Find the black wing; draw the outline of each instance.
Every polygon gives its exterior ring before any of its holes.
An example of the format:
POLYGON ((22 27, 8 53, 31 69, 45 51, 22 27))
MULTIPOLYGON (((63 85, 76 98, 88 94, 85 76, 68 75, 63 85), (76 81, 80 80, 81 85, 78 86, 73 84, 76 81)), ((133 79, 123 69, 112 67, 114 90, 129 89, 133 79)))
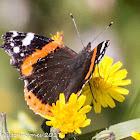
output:
POLYGON ((20 67, 25 59, 31 55, 36 49, 42 49, 42 47, 49 43, 53 41, 52 39, 38 35, 36 35, 33 33, 26 33, 14 31, 9 31, 11 32, 7 32, 4 36, 3 34, 2 38, 4 41, 4 42, 1 47, 3 49, 12 57, 11 61, 11 65, 18 69, 20 69, 20 67))
POLYGON ((64 90, 68 85, 69 84, 72 72, 70 69, 70 65, 73 58, 77 55, 74 51, 63 45, 53 40, 46 37, 45 37, 31 33, 25 33, 21 32, 11 31, 12 32, 7 32, 6 35, 3 35, 4 42, 2 46, 0 47, 3 49, 12 57, 11 61, 11 65, 21 71, 21 78, 25 80, 25 98, 30 108, 34 110, 36 113, 40 113, 40 111, 35 109, 36 107, 41 105, 42 104, 47 105, 45 104, 50 104, 50 105, 57 100, 60 93, 65 91, 64 90), (35 107, 34 105, 33 107, 33 102, 37 102, 35 107), (31 98, 32 96, 34 99, 33 101, 31 98), (30 68, 32 68, 31 72, 30 68))

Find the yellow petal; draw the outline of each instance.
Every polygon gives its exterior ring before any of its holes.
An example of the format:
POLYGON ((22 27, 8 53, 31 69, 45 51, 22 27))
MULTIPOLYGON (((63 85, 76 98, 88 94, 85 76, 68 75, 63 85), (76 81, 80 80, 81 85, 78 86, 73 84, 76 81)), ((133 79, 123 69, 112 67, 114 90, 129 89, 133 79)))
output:
POLYGON ((114 80, 119 80, 124 79, 127 75, 128 71, 127 73, 126 69, 125 69, 118 71, 113 74, 112 77, 114 74, 114 80))
POLYGON ((108 105, 106 101, 103 93, 100 93, 96 96, 99 96, 100 102, 103 107, 108 107, 108 105))
POLYGON ((114 76, 109 75, 106 79, 107 82, 111 84, 114 84, 114 76))
POLYGON ((109 94, 105 94, 105 99, 108 105, 112 108, 114 108, 116 106, 114 101, 113 100, 110 96, 109 94))
POLYGON ((101 77, 103 77, 107 74, 106 73, 110 68, 113 62, 113 59, 112 59, 108 57, 104 57, 102 61, 99 65, 99 72, 101 77))
POLYGON ((130 84, 131 84, 131 80, 129 79, 125 80, 120 80, 114 81, 112 85, 123 86, 130 84))
POLYGON ((79 113, 84 114, 89 112, 92 108, 91 106, 88 105, 84 106, 81 110, 80 108, 79 113))
MULTIPOLYGON (((99 70, 97 65, 96 64, 93 77, 98 77, 99 75, 99 70)), ((92 78, 91 77, 91 79, 92 79, 92 78)))
POLYGON ((90 88, 88 83, 86 83, 82 90, 82 94, 84 95, 88 95, 88 92, 90 92, 90 88))
MULTIPOLYGON (((104 77, 104 71, 102 63, 103 62, 99 63, 99 76, 104 77)), ((94 77, 94 76, 93 75, 93 77, 94 77)))
POLYGON ((91 93, 89 85, 87 82, 82 91, 83 96, 84 95, 88 95, 89 93, 90 91, 91 93))
POLYGON ((75 104, 77 100, 77 95, 73 93, 72 93, 69 99, 69 103, 75 104))
POLYGON ((65 134, 61 133, 59 133, 59 136, 62 140, 65 136, 65 134))
POLYGON ((86 91, 85 93, 81 93, 86 96, 86 100, 84 104, 84 106, 87 105, 91 105, 93 96, 92 95, 90 91, 89 94, 86 94, 86 91))
POLYGON ((50 121, 46 121, 46 125, 51 126, 52 126, 52 122, 50 121))
POLYGON ((58 100, 57 99, 56 106, 52 109, 59 108, 61 110, 64 104, 58 100))
POLYGON ((82 125, 81 127, 85 127, 89 125, 90 125, 91 121, 91 119, 86 119, 82 125))
POLYGON ((54 117, 46 116, 43 115, 42 117, 48 120, 54 120, 54 117))
POLYGON ((121 87, 116 87, 112 89, 114 89, 114 90, 124 95, 128 95, 129 91, 129 90, 126 89, 121 87))
POLYGON ((86 96, 82 95, 78 98, 77 102, 79 106, 78 107, 79 110, 84 104, 86 99, 86 96))
POLYGON ((115 72, 121 68, 123 64, 119 61, 113 65, 110 70, 110 74, 114 73, 115 72))
POLYGON ((101 104, 99 102, 95 102, 94 98, 93 101, 94 109, 95 113, 101 113, 101 104))
POLYGON ((109 92, 107 93, 109 93, 111 97, 120 102, 123 102, 125 100, 124 96, 123 96, 119 93, 118 92, 113 90, 109 90, 109 92))
POLYGON ((52 103, 52 107, 54 108, 55 107, 55 103, 52 103))
POLYGON ((112 78, 114 78, 114 74, 117 70, 120 69, 121 66, 122 66, 122 63, 120 62, 115 63, 106 73, 106 75, 105 74, 104 81, 111 81, 112 78), (110 78, 108 79, 108 78, 110 78), (109 80, 110 79, 110 80, 109 80))
POLYGON ((59 96, 59 101, 64 104, 65 104, 65 97, 63 93, 62 92, 59 96))
POLYGON ((63 31, 59 32, 57 32, 57 34, 53 36, 54 35, 50 34, 51 35, 51 39, 56 41, 62 44, 64 44, 63 41, 63 31))
POLYGON ((101 104, 96 104, 95 106, 94 104, 94 109, 95 113, 101 113, 101 104))
POLYGON ((103 62, 102 60, 103 66, 106 70, 107 72, 109 70, 113 62, 113 59, 108 57, 104 57, 103 62))
POLYGON ((137 140, 140 140, 140 134, 136 132, 131 132, 131 136, 137 140))
POLYGON ((78 128, 74 130, 77 132, 75 133, 81 134, 81 130, 78 128))

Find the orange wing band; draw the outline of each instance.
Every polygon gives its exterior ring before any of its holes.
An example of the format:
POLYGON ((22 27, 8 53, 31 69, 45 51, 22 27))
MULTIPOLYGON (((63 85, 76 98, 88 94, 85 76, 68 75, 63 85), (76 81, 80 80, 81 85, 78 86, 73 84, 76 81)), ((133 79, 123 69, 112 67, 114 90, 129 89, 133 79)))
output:
POLYGON ((88 72, 85 78, 86 81, 88 79, 90 75, 93 70, 95 60, 97 51, 97 47, 95 47, 93 51, 92 59, 91 60, 91 64, 88 72))
POLYGON ((22 65, 21 66, 21 71, 23 75, 28 76, 32 74, 33 69, 32 65, 36 63, 39 58, 43 58, 47 56, 50 52, 54 52, 54 51, 57 47, 61 48, 61 47, 57 42, 53 41, 54 42, 51 42, 43 47, 41 50, 37 49, 36 50, 32 55, 25 59, 22 65))
POLYGON ((31 109, 37 114, 40 114, 42 117, 42 115, 47 116, 51 116, 52 118, 53 115, 50 111, 50 110, 52 107, 48 104, 43 104, 42 101, 37 98, 33 93, 27 91, 29 90, 26 88, 24 89, 25 95, 24 93, 25 100, 26 100, 29 107, 31 109))

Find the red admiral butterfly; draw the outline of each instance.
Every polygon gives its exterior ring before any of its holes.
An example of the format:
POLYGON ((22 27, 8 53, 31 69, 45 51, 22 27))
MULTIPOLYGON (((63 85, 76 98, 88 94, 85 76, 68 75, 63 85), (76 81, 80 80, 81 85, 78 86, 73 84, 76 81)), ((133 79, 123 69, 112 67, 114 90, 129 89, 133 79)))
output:
POLYGON ((100 60, 104 56, 105 51, 109 44, 109 41, 107 40, 101 43, 91 51, 91 42, 78 54, 69 48, 65 46, 61 43, 46 37, 41 36, 33 33, 26 33, 14 31, 10 31, 1 37, 5 40, 1 48, 3 49, 12 57, 11 61, 11 65, 18 69, 20 71, 21 77, 19 77, 25 81, 25 86, 24 90, 25 94, 25 99, 30 108, 36 113, 43 115, 51 115, 50 111, 51 105, 57 101, 60 93, 64 93, 67 101, 69 97, 72 93, 76 93, 79 95, 83 86, 88 80, 94 71, 95 66, 100 60))

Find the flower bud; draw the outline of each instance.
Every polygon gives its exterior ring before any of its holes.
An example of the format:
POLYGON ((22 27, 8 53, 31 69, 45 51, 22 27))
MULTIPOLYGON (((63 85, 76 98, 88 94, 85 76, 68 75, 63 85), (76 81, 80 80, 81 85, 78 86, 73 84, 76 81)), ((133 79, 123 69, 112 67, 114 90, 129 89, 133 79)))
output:
POLYGON ((1 113, 0 116, 0 140, 10 140, 10 138, 11 140, 10 135, 7 130, 6 118, 6 114, 5 113, 1 113))
POLYGON ((115 140, 115 135, 112 131, 108 130, 103 130, 105 131, 102 131, 91 139, 94 140, 94 139, 97 140, 115 140))

